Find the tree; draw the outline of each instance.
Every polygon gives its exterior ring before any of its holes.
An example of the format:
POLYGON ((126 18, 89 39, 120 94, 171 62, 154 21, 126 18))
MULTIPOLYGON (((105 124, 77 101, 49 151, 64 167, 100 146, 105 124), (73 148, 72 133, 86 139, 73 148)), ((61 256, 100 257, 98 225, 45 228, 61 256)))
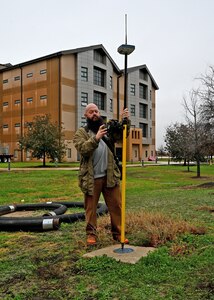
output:
POLYGON ((24 136, 20 138, 19 143, 21 148, 27 150, 32 150, 32 157, 39 159, 43 158, 43 167, 46 163, 46 158, 51 158, 49 159, 61 161, 64 155, 65 155, 65 151, 64 136, 62 132, 62 127, 56 123, 52 123, 50 115, 46 115, 44 116, 36 116, 33 120, 33 122, 29 123, 28 128, 24 136))
POLYGON ((189 99, 184 98, 184 107, 186 111, 186 117, 190 131, 191 133, 192 131, 192 136, 191 140, 193 157, 195 158, 197 165, 197 177, 200 177, 200 163, 206 152, 205 145, 207 141, 207 133, 206 133, 201 112, 200 92, 197 90, 192 90, 189 94, 189 99))
POLYGON ((185 166, 187 161, 188 163, 188 171, 189 169, 189 163, 192 158, 193 158, 192 151, 192 143, 190 142, 191 138, 191 133, 190 129, 188 125, 176 123, 171 125, 166 129, 166 130, 165 142, 166 144, 165 148, 169 153, 171 157, 178 161, 184 160, 184 164, 185 166))
POLYGON ((203 102, 202 107, 201 105, 203 119, 206 123, 210 123, 210 125, 214 126, 214 67, 210 65, 209 70, 205 75, 202 75, 200 79, 202 86, 199 91, 199 95, 201 99, 203 102))
POLYGON ((202 86, 199 91, 199 95, 202 101, 201 109, 201 113, 208 138, 207 139, 206 147, 208 150, 208 154, 211 158, 212 160, 212 156, 214 153, 214 67, 210 65, 208 72, 204 75, 202 75, 200 79, 202 86))

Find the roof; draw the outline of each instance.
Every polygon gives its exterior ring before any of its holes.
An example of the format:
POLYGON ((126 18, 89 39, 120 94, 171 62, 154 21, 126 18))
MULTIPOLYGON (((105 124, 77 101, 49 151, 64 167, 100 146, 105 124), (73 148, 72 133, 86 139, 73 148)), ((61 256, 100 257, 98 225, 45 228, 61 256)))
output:
POLYGON ((146 70, 150 77, 152 81, 152 83, 156 90, 160 89, 159 88, 151 73, 146 65, 146 64, 142 65, 129 68, 127 68, 127 73, 130 73, 138 70, 142 70, 142 69, 146 70))
MULTIPOLYGON (((0 73, 5 71, 14 69, 18 68, 38 62, 56 57, 59 57, 64 55, 77 54, 83 52, 94 50, 102 49, 111 62, 113 66, 115 71, 119 74, 123 72, 124 72, 124 70, 120 70, 119 68, 114 61, 105 48, 102 44, 96 44, 98 45, 86 46, 88 47, 83 47, 67 50, 65 50, 57 52, 44 56, 15 65, 11 65, 10 63, 6 64, 0 64, 0 73)), ((132 67, 127 69, 127 73, 130 73, 141 69, 145 69, 150 76, 152 83, 156 90, 160 89, 159 88, 148 68, 145 64, 143 65, 132 67)))
MULTIPOLYGON (((31 60, 18 64, 14 65, 8 64, 4 65, 3 71, 5 71, 17 68, 18 66, 19 68, 21 67, 45 60, 50 59, 55 57, 59 57, 64 55, 75 54, 92 50, 102 49, 111 62, 116 72, 121 73, 121 71, 114 61, 105 48, 102 44, 97 44, 99 45, 95 45, 86 47, 77 48, 68 50, 65 50, 57 52, 44 56, 31 60)), ((2 72, 1 68, 0 67, 0 72, 2 72)))

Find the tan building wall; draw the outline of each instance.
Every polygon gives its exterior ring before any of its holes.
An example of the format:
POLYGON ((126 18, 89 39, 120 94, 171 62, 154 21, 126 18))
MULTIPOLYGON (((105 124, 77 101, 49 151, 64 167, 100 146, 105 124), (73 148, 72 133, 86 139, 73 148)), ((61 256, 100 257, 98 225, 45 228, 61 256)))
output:
MULTIPOLYGON (((30 155, 21 150, 20 152, 18 141, 27 129, 30 123, 36 115, 50 114, 53 121, 63 125, 66 143, 68 149, 65 161, 77 161, 77 153, 72 141, 75 132, 79 126, 77 120, 77 112, 83 116, 84 109, 81 105, 80 100, 77 96, 81 83, 77 81, 78 76, 77 72, 78 68, 77 63, 77 53, 71 52, 64 55, 61 53, 21 64, 4 70, 0 70, 0 146, 9 150, 10 154, 14 154, 14 160, 23 161, 30 159, 30 155)), ((150 155, 155 155, 155 100, 156 87, 152 88, 152 137, 151 142, 143 146, 142 129, 135 127, 131 128, 129 136, 127 140, 127 161, 134 162, 142 159, 147 160, 150 155)), ((113 116, 114 119, 120 119, 124 101, 124 76, 112 66, 113 89, 112 93, 113 107, 113 114, 107 111, 106 113, 113 116)), ((122 152, 122 144, 118 144, 119 152, 122 152)), ((111 95, 111 90, 108 90, 108 95, 111 95)), ((103 87, 99 90, 106 91, 103 87)), ((88 84, 93 85, 93 81, 88 84)), ((94 89, 92 85, 91 91, 94 89)))

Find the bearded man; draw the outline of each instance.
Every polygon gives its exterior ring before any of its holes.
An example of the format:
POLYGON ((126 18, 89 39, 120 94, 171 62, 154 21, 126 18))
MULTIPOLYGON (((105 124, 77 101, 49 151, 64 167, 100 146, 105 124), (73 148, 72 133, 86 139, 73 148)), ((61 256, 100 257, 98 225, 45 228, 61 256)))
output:
MULTIPOLYGON (((79 128, 75 134, 73 139, 74 145, 80 155, 79 185, 84 195, 84 203, 86 218, 86 225, 87 245, 95 245, 97 242, 97 207, 101 193, 103 196, 109 211, 111 223, 111 232, 114 240, 120 242, 121 238, 121 202, 120 179, 121 175, 112 150, 113 148, 115 152, 114 144, 111 151, 104 140, 107 134, 107 129, 103 122, 99 109, 94 103, 91 103, 86 106, 84 117, 85 116, 87 122, 87 126, 79 128)), ((122 124, 125 123, 130 127, 129 114, 127 107, 122 113, 122 124)), ((128 243, 128 239, 125 239, 124 243, 128 243)))

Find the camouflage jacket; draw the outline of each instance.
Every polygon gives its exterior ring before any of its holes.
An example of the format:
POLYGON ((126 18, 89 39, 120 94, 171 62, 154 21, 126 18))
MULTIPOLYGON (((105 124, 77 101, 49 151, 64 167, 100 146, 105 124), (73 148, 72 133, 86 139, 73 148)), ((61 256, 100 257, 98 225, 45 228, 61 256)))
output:
MULTIPOLYGON (((79 185, 83 193, 86 194, 93 195, 94 183, 93 161, 92 160, 94 150, 98 147, 99 142, 96 139, 94 133, 85 129, 86 128, 82 127, 77 130, 74 136, 73 142, 75 147, 80 155, 79 183, 79 185)), ((107 187, 113 187, 120 184, 120 172, 113 156, 112 152, 108 147, 108 156, 107 179, 107 187)))

